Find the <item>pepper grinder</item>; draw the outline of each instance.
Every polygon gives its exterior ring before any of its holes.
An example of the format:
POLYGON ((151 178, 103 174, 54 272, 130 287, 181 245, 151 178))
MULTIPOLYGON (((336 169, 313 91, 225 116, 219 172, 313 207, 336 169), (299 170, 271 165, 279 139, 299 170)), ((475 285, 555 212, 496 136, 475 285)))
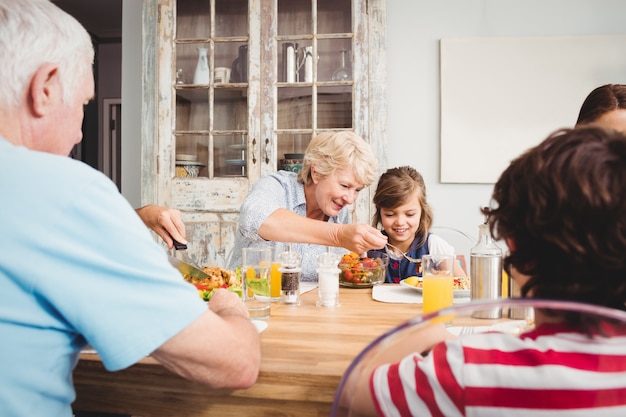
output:
POLYGON ((302 268, 300 266, 302 258, 300 254, 293 252, 289 249, 279 255, 279 260, 281 264, 279 270, 281 273, 281 290, 280 303, 299 306, 301 303, 300 290, 299 286, 302 268))
POLYGON ((341 271, 338 267, 340 256, 337 254, 329 251, 318 255, 317 260, 319 267, 317 270, 318 278, 318 299, 315 306, 322 307, 332 308, 340 306, 339 297, 339 274, 341 271))

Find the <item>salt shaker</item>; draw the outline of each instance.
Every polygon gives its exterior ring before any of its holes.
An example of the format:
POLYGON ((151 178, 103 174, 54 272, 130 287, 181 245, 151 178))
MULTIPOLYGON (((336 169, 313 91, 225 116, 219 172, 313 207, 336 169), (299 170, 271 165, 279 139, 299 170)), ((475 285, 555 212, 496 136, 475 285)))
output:
MULTIPOLYGON (((502 251, 493 241, 491 237, 488 224, 481 224, 479 227, 479 236, 478 243, 471 249, 470 254, 471 300, 494 300, 501 297, 502 287, 502 251)), ((490 308, 492 309, 479 310, 473 313, 472 317, 479 318, 492 319, 501 317, 501 308, 490 308)))
POLYGON ((281 273, 281 290, 280 303, 286 304, 297 305, 301 305, 300 286, 301 269, 300 265, 302 258, 300 254, 289 250, 280 254, 279 259, 282 266, 278 269, 281 273))
POLYGON ((317 307, 327 307, 331 308, 340 306, 339 297, 339 274, 341 271, 338 267, 340 257, 337 253, 327 252, 318 255, 317 260, 319 267, 317 270, 318 278, 318 299, 316 303, 317 307))

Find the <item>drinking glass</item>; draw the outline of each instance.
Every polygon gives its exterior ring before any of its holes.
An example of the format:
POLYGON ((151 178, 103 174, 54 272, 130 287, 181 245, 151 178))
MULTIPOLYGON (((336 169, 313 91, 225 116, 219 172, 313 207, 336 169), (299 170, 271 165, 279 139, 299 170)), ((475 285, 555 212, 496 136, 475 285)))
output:
POLYGON ((279 269, 282 264, 280 258, 281 253, 285 250, 285 246, 280 243, 276 243, 273 248, 273 255, 271 265, 270 295, 272 302, 276 302, 280 300, 281 294, 281 284, 282 274, 279 269))
POLYGON ((270 315, 271 287, 270 284, 272 253, 272 249, 269 247, 259 247, 243 248, 242 256, 243 294, 243 298, 249 313, 251 319, 268 319, 270 315))
POLYGON ((423 312, 428 313, 439 310, 446 307, 452 306, 453 302, 454 286, 454 255, 424 255, 422 258, 422 270, 423 286, 422 290, 423 300, 423 312))

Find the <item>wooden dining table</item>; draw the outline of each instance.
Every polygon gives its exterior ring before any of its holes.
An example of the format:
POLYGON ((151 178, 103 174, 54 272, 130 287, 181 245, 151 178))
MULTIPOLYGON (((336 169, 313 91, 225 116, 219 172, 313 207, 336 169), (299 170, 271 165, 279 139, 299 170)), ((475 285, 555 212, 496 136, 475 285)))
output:
MULTIPOLYGON (((372 299, 372 289, 340 288, 340 307, 335 308, 316 307, 317 289, 302 294, 302 303, 298 306, 272 303, 270 317, 267 321, 267 327, 261 334, 262 361, 257 382, 251 388, 236 390, 214 389, 184 379, 170 372, 151 357, 147 357, 127 369, 115 372, 106 371, 96 353, 82 353, 73 375, 77 398, 73 406, 75 410, 124 414, 143 417, 250 416, 273 416, 316 417, 329 415, 335 395, 343 374, 356 355, 378 336, 407 320, 421 313, 421 304, 380 302, 372 299)), ((215 352, 226 356, 230 352, 215 352)))

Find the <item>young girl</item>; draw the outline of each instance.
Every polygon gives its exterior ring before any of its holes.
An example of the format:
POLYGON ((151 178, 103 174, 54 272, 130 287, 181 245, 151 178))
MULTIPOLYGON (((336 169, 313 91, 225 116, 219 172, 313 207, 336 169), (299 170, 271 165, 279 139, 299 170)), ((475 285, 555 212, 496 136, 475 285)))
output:
MULTIPOLYGON (((433 218, 433 213, 426 199, 426 188, 422 175, 413 168, 408 166, 391 168, 381 175, 373 199, 376 209, 372 223, 374 227, 382 226, 383 232, 388 238, 388 243, 398 248, 411 257, 420 259, 424 254, 444 254, 451 255, 455 252, 454 248, 440 237, 429 233, 433 218)), ((370 252, 387 252, 390 256, 385 283, 397 283, 410 276, 421 276, 421 264, 411 263, 399 254, 394 254, 390 249, 384 248, 370 252)), ((455 264, 455 276, 465 276, 466 274, 459 265, 455 264)))

